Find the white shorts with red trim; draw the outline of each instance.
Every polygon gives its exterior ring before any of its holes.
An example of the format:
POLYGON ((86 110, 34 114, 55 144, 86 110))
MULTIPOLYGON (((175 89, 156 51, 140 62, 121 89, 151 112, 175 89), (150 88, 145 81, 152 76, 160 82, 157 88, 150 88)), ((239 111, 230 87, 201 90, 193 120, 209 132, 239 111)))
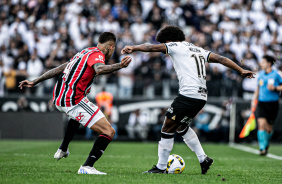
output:
POLYGON ((97 121, 106 116, 100 111, 99 107, 90 102, 87 97, 85 97, 76 105, 71 107, 67 107, 57 106, 56 104, 56 108, 60 111, 67 114, 69 117, 77 121, 83 125, 84 127, 88 127, 89 128, 94 125, 97 121))

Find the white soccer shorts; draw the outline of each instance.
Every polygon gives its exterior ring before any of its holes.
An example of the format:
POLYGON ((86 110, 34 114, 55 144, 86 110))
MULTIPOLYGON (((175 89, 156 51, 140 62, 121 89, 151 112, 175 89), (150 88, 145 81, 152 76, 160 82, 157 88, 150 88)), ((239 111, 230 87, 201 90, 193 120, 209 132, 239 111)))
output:
POLYGON ((77 121, 83 125, 84 127, 88 127, 89 128, 94 125, 97 121, 106 116, 100 111, 99 107, 90 102, 87 97, 85 97, 76 105, 71 107, 67 107, 57 106, 56 104, 56 107, 59 111, 67 114, 67 116, 77 121))

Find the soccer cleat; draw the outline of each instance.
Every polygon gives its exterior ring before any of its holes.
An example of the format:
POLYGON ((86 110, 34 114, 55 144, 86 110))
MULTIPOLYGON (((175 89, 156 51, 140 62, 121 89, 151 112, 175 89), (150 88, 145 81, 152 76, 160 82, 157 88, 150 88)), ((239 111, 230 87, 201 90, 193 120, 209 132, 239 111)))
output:
POLYGON ((201 170, 202 174, 206 174, 210 167, 213 163, 213 159, 209 157, 206 157, 204 161, 201 163, 200 162, 201 170))
POLYGON ((260 155, 262 156, 266 156, 267 152, 266 150, 260 150, 260 155))
POLYGON ((54 159, 57 159, 58 162, 61 158, 67 158, 69 155, 70 153, 68 148, 66 152, 65 152, 60 149, 58 149, 56 153, 54 155, 54 159))
POLYGON ((159 174, 166 173, 165 170, 163 170, 159 169, 156 165, 153 165, 152 169, 151 169, 147 171, 141 173, 152 173, 159 174))
POLYGON ((81 166, 79 170, 78 169, 78 174, 91 174, 102 175, 106 175, 106 173, 96 170, 94 167, 86 166, 81 166))

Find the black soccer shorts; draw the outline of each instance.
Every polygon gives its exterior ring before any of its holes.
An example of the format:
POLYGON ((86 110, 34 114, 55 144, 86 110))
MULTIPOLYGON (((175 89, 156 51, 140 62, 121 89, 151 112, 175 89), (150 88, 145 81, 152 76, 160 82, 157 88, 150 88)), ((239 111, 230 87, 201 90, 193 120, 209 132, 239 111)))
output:
POLYGON ((263 102, 259 101, 258 103, 258 107, 257 118, 266 118, 269 124, 273 125, 278 113, 279 107, 279 103, 278 101, 272 102, 263 102))
POLYGON ((178 94, 171 105, 166 112, 166 114, 165 114, 167 118, 174 120, 178 123, 185 123, 189 125, 192 120, 204 106, 206 103, 206 101, 204 100, 197 99, 186 97, 180 94, 178 94))

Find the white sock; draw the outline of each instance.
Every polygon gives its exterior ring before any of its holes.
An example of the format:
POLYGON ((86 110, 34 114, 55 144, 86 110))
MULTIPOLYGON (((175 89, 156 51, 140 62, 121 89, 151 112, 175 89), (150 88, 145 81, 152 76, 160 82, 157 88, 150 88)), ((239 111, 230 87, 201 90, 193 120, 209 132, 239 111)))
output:
POLYGON ((159 142, 158 151, 158 155, 159 159, 158 160, 157 167, 162 170, 165 170, 167 166, 168 158, 173 147, 174 142, 174 138, 164 139, 166 138, 161 138, 161 140, 159 142))
POLYGON ((183 135, 183 139, 184 141, 191 150, 196 153, 197 156, 200 163, 202 163, 206 157, 206 155, 201 145, 196 133, 195 133, 191 127, 189 127, 189 128, 185 135, 183 135))

